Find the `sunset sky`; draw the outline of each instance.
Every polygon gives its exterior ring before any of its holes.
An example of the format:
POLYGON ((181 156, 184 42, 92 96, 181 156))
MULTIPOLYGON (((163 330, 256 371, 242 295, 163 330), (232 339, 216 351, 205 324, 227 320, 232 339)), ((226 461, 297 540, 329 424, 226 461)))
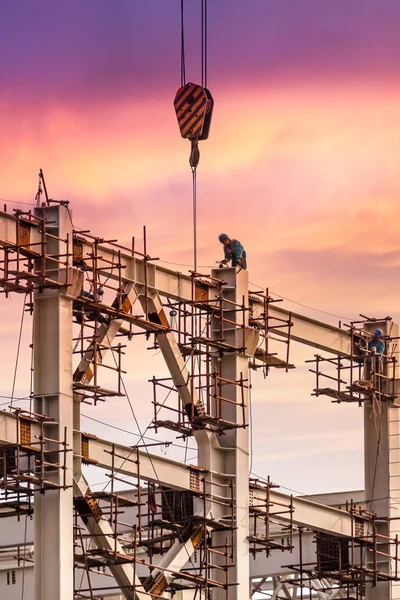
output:
MULTIPOLYGON (((216 102, 209 140, 202 142, 198 177, 198 264, 212 266, 222 254, 217 237, 221 231, 239 239, 247 250, 250 281, 286 299, 283 306, 333 324, 365 314, 377 317, 391 316, 399 322, 400 180, 398 174, 400 127, 400 3, 396 0, 336 0, 330 3, 319 0, 208 0, 209 26, 209 88, 216 102)), ((35 201, 39 169, 43 168, 50 197, 69 200, 76 226, 98 235, 128 241, 133 234, 140 241, 143 224, 147 225, 149 252, 183 273, 191 267, 193 231, 189 142, 180 138, 172 103, 180 82, 180 0, 70 0, 66 2, 20 0, 1 4, 0 69, 0 198, 10 209, 35 201)), ((265 382, 259 375, 253 383, 253 469, 258 475, 270 476, 279 484, 305 493, 362 489, 362 410, 332 403, 327 399, 310 397, 315 382, 303 360, 313 357, 312 348, 292 347, 296 370, 286 374, 272 372, 265 382)), ((144 428, 152 417, 150 377, 164 372, 161 358, 145 350, 141 339, 130 351, 138 370, 131 368, 126 382, 144 428)), ((21 299, 0 297, 4 325, 0 343, 3 360, 0 393, 10 396, 21 315, 21 299)), ((200 0, 186 0, 187 80, 200 80, 200 0)), ((125 398, 94 408, 84 408, 87 415, 136 432, 125 398)), ((29 320, 26 316, 15 395, 24 395, 29 386, 29 320)), ((84 429, 133 444, 133 438, 87 419, 84 429)))

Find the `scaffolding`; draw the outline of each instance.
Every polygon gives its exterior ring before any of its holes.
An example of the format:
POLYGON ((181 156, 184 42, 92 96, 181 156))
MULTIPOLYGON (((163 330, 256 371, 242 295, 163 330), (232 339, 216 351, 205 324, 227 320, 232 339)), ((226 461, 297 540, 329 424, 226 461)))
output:
MULTIPOLYGON (((223 278, 191 272, 191 301, 164 302, 164 309, 169 309, 169 322, 162 312, 153 313, 145 274, 141 301, 145 315, 136 315, 129 324, 129 330, 121 332, 129 337, 139 334, 134 325, 144 329, 146 337, 154 333, 153 349, 158 349, 161 341, 158 336, 173 335, 188 371, 185 386, 190 392, 191 403, 184 403, 181 389, 174 378, 152 378, 154 414, 152 425, 156 432, 163 427, 176 432, 185 438, 203 429, 221 435, 230 430, 247 427, 245 394, 250 382, 241 374, 234 380, 223 376, 222 358, 235 352, 251 359, 255 368, 261 366, 268 371, 271 366, 290 368, 289 360, 291 317, 283 319, 269 316, 269 304, 275 301, 267 294, 254 293, 255 302, 263 304, 263 313, 258 317, 251 316, 244 297, 238 302, 231 298, 231 290, 223 278), (270 336, 277 328, 286 330, 286 361, 279 360, 269 349, 270 336), (235 419, 226 418, 232 408, 241 416, 235 419)), ((91 569, 118 564, 125 561, 134 563, 141 573, 147 570, 149 574, 140 576, 140 588, 145 590, 154 598, 165 592, 173 594, 179 590, 201 591, 206 596, 215 587, 224 590, 228 600, 230 587, 236 583, 229 580, 229 571, 235 564, 233 532, 236 526, 233 481, 222 483, 207 479, 199 473, 195 492, 178 491, 151 482, 143 488, 138 479, 135 526, 127 536, 126 524, 120 520, 124 505, 114 492, 90 495, 91 511, 95 505, 98 518, 107 519, 112 528, 113 548, 87 548, 83 542, 86 534, 77 528, 77 543, 81 551, 76 563, 84 569, 89 582, 91 569), (194 549, 193 559, 188 555, 185 565, 179 570, 161 568, 158 561, 180 543, 184 548, 188 542, 194 549), (223 516, 217 519, 211 515, 222 512, 223 516)), ((104 350, 116 350, 107 338, 106 348, 102 346, 103 330, 110 326, 111 319, 133 313, 126 289, 121 295, 122 279, 118 255, 115 263, 106 265, 108 276, 103 282, 104 270, 101 261, 101 245, 116 243, 92 238, 95 248, 87 261, 79 248, 79 239, 74 248, 74 261, 86 270, 86 287, 74 303, 74 312, 81 330, 75 341, 81 362, 74 376, 76 393, 90 394, 96 403, 104 391, 97 385, 97 369, 103 365, 104 350), (105 305, 103 290, 112 272, 116 284, 109 286, 115 295, 112 315, 105 305), (90 342, 89 348, 85 350, 83 329, 89 325, 94 333, 87 336, 90 342), (117 306, 124 314, 113 314, 117 306)), ((257 496, 251 512, 255 531, 251 538, 253 555, 260 551, 292 549, 293 505, 272 504, 269 498, 270 482, 266 485, 254 482, 253 489, 264 495, 261 501, 257 496), (270 533, 270 528, 283 515, 289 522, 281 528, 285 539, 280 543, 270 533), (266 533, 260 533, 260 518, 266 533), (260 500, 262 509, 256 505, 260 500)), ((95 600, 97 591, 92 583, 78 593, 95 600)), ((123 482, 112 466, 110 480, 123 482)), ((113 466, 117 457, 113 448, 113 466)), ((121 371, 118 359, 118 370, 118 378, 121 371)), ((85 519, 81 506, 80 516, 85 519)))
POLYGON ((67 436, 64 430, 64 440, 56 440, 48 436, 46 427, 54 421, 46 416, 10 406, 10 410, 16 415, 16 444, 0 445, 0 517, 7 517, 15 515, 19 518, 22 514, 33 515, 33 497, 36 491, 44 494, 47 490, 62 489, 67 489, 66 478, 66 464, 67 452, 71 451, 66 441, 67 436), (61 473, 61 477, 57 476, 61 473))
MULTIPOLYGON (((94 575, 110 576, 109 570, 124 564, 131 564, 133 568, 133 582, 138 574, 137 586, 152 598, 160 597, 165 593, 173 594, 178 590, 201 591, 206 594, 215 587, 225 590, 227 600, 229 596, 229 588, 234 584, 229 582, 228 572, 234 565, 234 549, 233 532, 235 528, 234 482, 219 484, 201 475, 201 469, 196 472, 196 490, 192 492, 174 490, 158 484, 144 484, 140 477, 140 460, 139 447, 132 448, 132 458, 121 457, 113 445, 111 453, 110 489, 99 492, 88 491, 85 498, 75 498, 75 561, 77 569, 82 569, 86 577, 87 587, 75 589, 76 597, 97 600, 103 587, 92 582, 94 575), (160 566, 158 557, 167 554, 175 544, 181 544, 184 549, 189 542, 195 551, 193 558, 188 552, 183 569, 165 568, 160 566), (108 522, 107 537, 109 541, 108 548, 101 543, 96 544, 96 537, 100 537, 87 529, 89 519, 108 522), (116 465, 121 458, 135 464, 137 475, 134 481, 122 478, 116 465), (135 491, 122 495, 114 489, 122 483, 135 491), (212 516, 216 508, 223 516, 217 519, 212 516), (210 575, 214 569, 220 574, 217 580, 210 575), (226 537, 223 544, 220 536, 216 539, 217 531, 226 537), (130 515, 126 517, 126 512, 133 511, 130 515), (213 492, 208 491, 211 485, 213 492)), ((134 593, 134 584, 127 587, 134 593)))
POLYGON ((168 323, 157 323, 148 310, 148 262, 154 259, 147 255, 146 229, 144 227, 144 253, 135 250, 135 241, 133 237, 131 248, 125 247, 112 240, 106 240, 93 236, 87 231, 74 232, 73 243, 73 264, 84 272, 84 277, 81 288, 73 303, 73 312, 78 328, 74 341, 74 354, 81 358, 74 375, 74 390, 84 403, 94 404, 112 397, 124 396, 122 374, 127 373, 122 368, 122 359, 126 345, 116 342, 116 338, 132 339, 135 335, 155 333, 168 331, 168 323), (126 255, 143 260, 144 281, 144 302, 145 314, 133 314, 133 306, 136 296, 132 293, 132 285, 124 280, 124 266, 121 259, 122 251, 126 255), (116 383, 112 390, 102 384, 101 375, 107 370, 115 372, 116 383), (104 257, 104 249, 110 250, 111 259, 104 257), (84 245, 90 243, 91 252, 84 252, 84 245), (111 353, 112 360, 104 361, 106 353, 111 353))
MULTIPOLYGON (((376 320, 363 320, 358 322, 353 322, 349 327, 352 351, 351 355, 340 355, 333 357, 324 357, 318 354, 311 360, 305 361, 316 366, 309 371, 316 375, 316 384, 312 395, 318 396, 323 395, 333 398, 332 402, 358 403, 360 407, 364 401, 378 401, 393 402, 397 395, 396 385, 397 367, 397 360, 395 354, 389 351, 378 354, 368 347, 373 335, 366 330, 364 326, 374 324, 376 320), (322 385, 326 380, 333 382, 332 387, 322 385)), ((396 338, 385 335, 384 339, 387 349, 391 347, 396 338)), ((389 316, 386 320, 390 320, 389 316)))
POLYGON ((248 379, 241 374, 236 381, 222 376, 221 357, 225 354, 235 352, 245 353, 246 347, 246 333, 245 318, 247 310, 243 300, 240 304, 230 300, 224 292, 226 283, 222 280, 208 276, 192 273, 192 299, 190 303, 186 302, 169 303, 171 323, 171 330, 176 336, 178 346, 188 369, 188 384, 191 398, 190 404, 183 404, 179 388, 175 385, 173 378, 152 378, 154 411, 153 426, 157 432, 160 426, 178 432, 184 437, 190 436, 198 429, 212 430, 221 433, 227 430, 246 426, 244 391, 248 386, 248 379), (228 405, 239 407, 241 414, 241 419, 237 421, 229 420, 226 415, 228 405), (233 401, 225 391, 233 386, 239 389, 239 401, 233 401), (201 292, 208 287, 212 288, 215 295, 212 299, 206 299, 201 292), (167 398, 160 398, 160 389, 167 390, 167 398), (232 344, 231 334, 239 332, 232 344))
POLYGON ((0 284, 1 292, 7 295, 12 292, 29 295, 30 299, 29 305, 33 310, 32 295, 35 290, 41 290, 47 288, 58 288, 70 285, 68 264, 71 253, 71 241, 68 236, 64 239, 54 234, 54 223, 29 211, 23 211, 15 209, 16 243, 2 244, 3 257, 0 261, 0 284), (61 279, 51 277, 61 268, 65 276, 61 279), (64 248, 64 252, 54 251, 53 246, 59 245, 64 248))
POLYGON ((271 554, 271 550, 292 551, 293 547, 293 534, 294 530, 293 517, 294 509, 292 495, 289 503, 278 502, 271 499, 271 490, 279 487, 271 482, 269 476, 266 482, 258 479, 250 479, 250 533, 249 537, 250 545, 250 552, 255 559, 257 553, 264 552, 267 557, 271 554))
MULTIPOLYGON (((167 591, 171 592, 184 589, 201 590, 206 594, 215 587, 225 589, 227 600, 229 587, 234 584, 229 583, 228 572, 234 565, 234 554, 233 531, 235 527, 233 482, 226 484, 218 484, 200 476, 200 492, 182 492, 165 488, 149 487, 148 512, 143 516, 147 524, 143 529, 143 536, 140 543, 147 548, 150 564, 154 555, 166 553, 177 542, 183 545, 190 541, 195 551, 193 557, 187 556, 187 563, 179 572, 173 573, 167 591), (224 517, 215 520, 212 515, 217 505, 224 517), (222 545, 216 537, 217 532, 221 532, 226 538, 222 545), (222 577, 217 580, 212 578, 212 570, 217 570, 222 577), (212 484, 215 493, 206 492, 212 484)), ((151 585, 155 583, 151 575, 146 582, 151 585)))
POLYGON ((254 293, 255 302, 263 303, 264 311, 258 318, 252 315, 243 298, 241 302, 236 302, 229 298, 230 288, 223 279, 192 272, 192 295, 191 302, 169 302, 163 306, 169 309, 171 331, 175 334, 180 349, 189 371, 189 383, 193 400, 190 405, 183 403, 178 389, 171 378, 152 378, 154 414, 153 425, 156 431, 162 426, 179 433, 184 437, 192 435, 197 429, 205 429, 222 433, 226 430, 247 427, 245 412, 244 391, 249 388, 249 380, 241 375, 235 380, 224 377, 222 371, 221 358, 228 353, 238 353, 248 356, 253 368, 263 368, 267 374, 271 366, 288 369, 294 367, 289 362, 291 319, 279 319, 268 314, 269 303, 275 302, 268 294, 254 293), (286 329, 288 339, 282 340, 286 347, 286 360, 279 359, 269 348, 271 335, 277 329, 286 329), (233 421, 225 416, 233 404, 241 410, 241 417, 233 421), (239 401, 233 402, 225 392, 236 385, 239 390, 239 401), (210 299, 209 289, 213 293, 210 299))
POLYGON ((316 554, 314 562, 303 562, 303 528, 298 529, 298 539, 300 563, 287 566, 300 574, 296 584, 302 587, 313 589, 312 581, 326 579, 330 580, 333 584, 335 589, 355 593, 357 598, 365 597, 366 586, 376 587, 380 581, 400 581, 400 555, 399 540, 397 535, 391 537, 380 533, 381 526, 387 526, 387 519, 379 519, 375 514, 359 508, 351 504, 346 507, 352 515, 353 530, 350 538, 334 536, 321 532, 315 533, 316 554))
POLYGON ((290 354, 291 332, 293 324, 292 321, 292 315, 290 312, 287 319, 270 314, 270 305, 276 303, 282 302, 282 300, 270 297, 268 287, 265 292, 257 291, 253 291, 249 292, 249 296, 252 300, 252 307, 256 304, 263 304, 263 310, 259 316, 255 316, 252 309, 249 316, 249 325, 259 331, 262 342, 257 346, 252 364, 252 369, 263 368, 264 374, 268 375, 271 367, 283 369, 287 372, 289 369, 293 369, 294 365, 289 362, 290 354), (285 359, 283 360, 270 351, 270 342, 273 341, 286 345, 285 359), (280 337, 276 337, 277 330, 285 331, 286 335, 285 340, 280 337), (261 361, 261 365, 255 361, 261 361))

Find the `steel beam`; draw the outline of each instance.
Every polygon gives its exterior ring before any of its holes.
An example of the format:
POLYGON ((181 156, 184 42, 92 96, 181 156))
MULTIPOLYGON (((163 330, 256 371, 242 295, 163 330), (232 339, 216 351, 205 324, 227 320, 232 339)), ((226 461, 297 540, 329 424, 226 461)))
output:
POLYGON ((98 549, 107 551, 111 554, 115 553, 121 561, 115 565, 111 559, 109 566, 110 570, 121 589, 123 597, 127 600, 148 600, 149 596, 145 591, 134 569, 131 557, 127 557, 127 562, 123 563, 123 557, 126 556, 124 551, 115 534, 108 520, 100 517, 96 512, 99 506, 91 499, 87 501, 88 494, 90 497, 90 490, 85 480, 82 476, 78 479, 74 479, 74 492, 75 498, 79 500, 77 504, 81 517, 93 539, 93 543, 98 549))
POLYGON ((308 598, 312 597, 316 597, 320 600, 335 600, 339 598, 356 598, 359 592, 354 588, 340 587, 336 580, 327 578, 317 579, 310 579, 303 583, 305 587, 301 588, 302 580, 301 576, 298 572, 275 576, 268 576, 260 578, 254 578, 253 585, 253 598, 267 598, 270 600, 295 600, 299 597, 304 597, 308 598))
MULTIPOLYGON (((204 414, 204 409, 192 384, 189 372, 173 332, 171 332, 157 334, 157 341, 175 386, 179 393, 179 397, 184 407, 193 405, 199 414, 204 414)), ((161 300, 158 294, 154 293, 150 295, 138 295, 139 300, 143 310, 149 312, 145 316, 145 320, 149 320, 149 314, 157 315, 159 324, 169 326, 161 300)), ((188 413, 191 414, 191 407, 188 413)))
MULTIPOLYGON (((180 490, 191 490, 191 480, 196 477, 197 470, 182 463, 178 462, 159 456, 151 454, 145 451, 139 451, 140 473, 141 479, 180 490)), ((115 473, 136 477, 139 475, 138 466, 136 463, 137 453, 137 449, 117 444, 92 436, 82 434, 84 438, 88 443, 88 454, 80 457, 90 463, 101 468, 111 470, 113 463, 115 473)))
MULTIPOLYGON (((272 505, 280 503, 287 505, 292 501, 294 510, 293 517, 294 524, 308 528, 314 531, 320 531, 340 536, 351 537, 352 527, 352 518, 349 512, 302 498, 285 494, 273 489, 269 492, 272 505)), ((143 451, 139 451, 140 471, 140 478, 164 486, 179 490, 194 491, 197 479, 202 470, 191 466, 143 451)), ((83 433, 82 435, 87 443, 87 454, 78 456, 94 466, 110 470, 112 466, 112 454, 114 451, 114 467, 121 475, 138 476, 138 470, 135 461, 137 452, 134 448, 118 444, 83 433)), ((17 443, 17 418, 14 414, 4 411, 0 411, 0 445, 11 445, 17 443)), ((32 436, 39 431, 38 423, 32 422, 32 436)), ((285 523, 285 514, 281 514, 279 519, 285 523)), ((250 488, 257 489, 255 485, 251 483, 250 488)), ((329 500, 328 494, 325 499, 329 500)))
MULTIPOLYGON (((86 386, 90 384, 94 377, 95 370, 94 363, 98 365, 102 363, 107 352, 111 348, 115 338, 123 325, 123 319, 114 319, 107 323, 102 323, 99 327, 74 373, 73 380, 75 385, 80 384, 86 386), (97 344, 96 356, 95 353, 95 339, 97 344)), ((84 393, 78 388, 74 392, 74 476, 79 479, 81 475, 81 455, 82 440, 80 432, 81 426, 81 404, 84 393)), ((125 299, 127 312, 132 306, 137 298, 132 292, 132 284, 124 283, 120 292, 128 295, 125 299)), ((81 290, 77 291, 80 295, 81 290)), ((124 306, 122 311, 125 312, 124 306)))
MULTIPOLYGON (((250 597, 249 546, 249 494, 248 475, 249 469, 248 396, 249 366, 248 357, 241 352, 224 352, 212 358, 212 370, 227 382, 245 382, 240 385, 229 383, 223 386, 222 397, 226 399, 220 401, 220 415, 226 423, 235 423, 237 427, 227 430, 219 437, 220 451, 225 453, 225 472, 233 474, 234 484, 233 488, 234 518, 235 529, 232 534, 234 550, 233 566, 228 569, 229 595, 232 600, 246 600, 250 597)), ((236 272, 236 268, 227 268, 222 275, 228 284, 223 290, 223 296, 226 300, 220 319, 227 318, 227 322, 221 321, 224 341, 233 348, 243 347, 243 327, 247 327, 249 315, 248 306, 248 271, 236 272)), ((212 318, 212 335, 217 341, 219 337, 219 324, 216 318, 212 318)), ((220 548, 225 544, 226 532, 218 532, 214 534, 220 548)), ((214 569, 214 577, 217 581, 225 577, 224 571, 214 569)), ((224 591, 217 588, 213 592, 217 600, 225 598, 224 591)), ((220 269, 216 269, 210 274, 215 278, 221 277, 220 269)), ((212 453, 218 453, 218 449, 212 449, 212 453)))
MULTIPOLYGON (((183 568, 186 564, 190 563, 193 567, 195 563, 192 558, 196 549, 202 542, 204 538, 204 532, 200 530, 195 530, 191 536, 185 540, 181 540, 177 539, 166 553, 160 560, 150 577, 146 586, 151 594, 155 594, 155 598, 162 595, 164 591, 174 578, 183 568)), ((191 575, 196 575, 194 570, 191 575)))
MULTIPOLYGON (((290 317, 293 324, 291 335, 293 340, 321 350, 338 354, 351 354, 351 336, 347 331, 318 321, 273 305, 269 309, 270 318, 274 317, 286 320, 290 317)), ((152 263, 147 263, 147 283, 150 290, 155 290, 162 296, 188 302, 192 302, 192 281, 191 277, 152 263)), ((121 261, 124 266, 124 278, 132 280, 135 284, 144 285, 144 262, 125 254, 121 254, 121 261)), ((259 301, 256 296, 249 296, 249 304, 254 319, 261 316, 264 310, 264 304, 259 301)), ((105 260, 109 261, 113 260, 113 249, 99 245, 98 251, 105 260)), ((89 256, 92 251, 92 244, 83 243, 83 255, 89 256)), ((229 269, 218 269, 214 275, 223 278, 228 274, 229 269)), ((274 331, 284 337, 288 337, 285 329, 274 331)), ((109 265, 104 261, 104 268, 109 265)), ((99 263, 101 269, 101 259, 99 263)))
MULTIPOLYGON (((161 332, 157 336, 157 342, 159 346, 169 370, 173 382, 179 394, 179 398, 182 406, 186 408, 188 416, 192 414, 192 406, 199 416, 205 414, 204 407, 197 393, 184 359, 175 337, 172 332, 165 333, 161 332)), ((193 434, 198 446, 198 462, 201 467, 208 470, 212 469, 219 470, 222 464, 221 458, 217 464, 215 461, 211 465, 210 458, 213 454, 213 449, 219 449, 219 445, 215 435, 209 431, 204 429, 199 428, 194 430, 193 434)), ((156 292, 149 293, 146 297, 137 290, 138 297, 144 311, 149 313, 144 318, 149 320, 149 314, 156 315, 160 325, 168 325, 168 321, 159 296, 156 292)))
MULTIPOLYGON (((272 318, 287 320, 289 317, 292 323, 291 334, 291 340, 327 352, 339 355, 351 355, 351 335, 347 330, 324 323, 297 313, 291 312, 273 304, 269 306, 268 315, 272 318)), ((258 318, 264 313, 264 304, 254 298, 249 302, 252 309, 252 317, 258 318)), ((287 331, 284 329, 275 329, 274 334, 287 338, 287 331)))
MULTIPOLYGON (((272 504, 282 504, 287 505, 292 501, 294 510, 293 515, 294 524, 306 527, 315 531, 320 531, 350 538, 352 534, 352 516, 348 512, 313 502, 302 498, 290 496, 272 489, 270 493, 270 500, 272 504)), ((142 479, 177 489, 191 491, 195 490, 195 483, 197 476, 201 469, 197 469, 172 460, 140 451, 139 455, 140 465, 140 475, 142 479)), ((90 460, 99 467, 106 469, 111 469, 113 448, 116 456, 114 464, 115 470, 124 475, 137 476, 137 467, 132 459, 136 457, 136 450, 95 437, 88 438, 90 460)), ((279 519, 285 522, 290 519, 282 514, 279 519)), ((2 431, 1 424, 5 421, 0 419, 0 440, 2 431)), ((10 425, 4 424, 3 428, 11 429, 10 425)), ((253 489, 258 488, 252 484, 253 489)))
MULTIPOLYGON (((54 420, 44 424, 46 466, 42 468, 46 478, 60 489, 47 489, 45 493, 35 492, 35 600, 72 600, 74 591, 73 578, 73 443, 72 345, 72 301, 65 296, 65 288, 50 289, 36 290, 34 298, 34 330, 35 334, 34 349, 34 411, 54 420), (64 470, 55 465, 64 463, 61 442, 65 438, 68 445, 64 470)), ((45 218, 50 224, 49 229, 53 237, 48 237, 46 251, 48 255, 59 257, 61 261, 71 263, 67 240, 72 238, 72 227, 67 208, 63 206, 51 206, 35 210, 38 216, 45 218)), ((46 276, 59 282, 61 267, 59 263, 46 260, 46 276)))
MULTIPOLYGON (((145 282, 145 268, 148 290, 158 291, 161 296, 189 302, 192 300, 192 280, 190 276, 163 267, 154 263, 135 258, 127 252, 121 251, 119 258, 122 267, 123 281, 144 286, 145 282)), ((296 341, 321 350, 338 354, 351 354, 350 336, 347 331, 289 311, 272 304, 269 308, 269 316, 287 320, 291 316, 292 323, 291 338, 296 341)), ((14 216, 0 211, 0 245, 5 246, 16 243, 17 239, 15 224, 16 220, 14 216)), ((99 256, 97 264, 100 269, 104 267, 107 277, 118 279, 117 273, 110 272, 108 264, 115 262, 115 250, 110 246, 99 244, 97 248, 99 256)), ((260 317, 264 309, 264 304, 258 300, 256 296, 249 296, 249 305, 252 310, 254 319, 260 317)), ((90 257, 94 249, 94 244, 88 241, 82 241, 82 256, 90 262, 90 257)), ((227 269, 218 269, 218 277, 224 277, 227 272, 227 269)), ((38 237, 37 228, 32 226, 32 240, 38 237)), ((284 329, 274 331, 284 337, 288 336, 284 329)))
MULTIPOLYGON (((352 516, 349 512, 326 506, 298 497, 292 497, 272 489, 270 492, 270 501, 271 505, 279 505, 288 506, 291 502, 293 509, 293 520, 294 524, 302 527, 306 527, 313 530, 332 534, 334 532, 336 536, 351 537, 354 529, 352 516)), ((283 513, 279 515, 279 521, 290 523, 290 516, 289 512, 287 514, 283 513)), ((252 483, 249 488, 258 489, 252 483)), ((256 509, 258 512, 263 513, 264 509, 256 509)))
MULTIPOLYGON (((376 524, 377 533, 382 537, 378 538, 378 544, 379 552, 367 558, 367 567, 378 570, 382 573, 392 576, 398 567, 397 556, 397 549, 394 544, 390 545, 384 545, 386 539, 397 539, 400 534, 399 516, 400 498, 399 488, 400 484, 400 422, 398 405, 382 401, 377 395, 373 395, 371 400, 364 400, 364 458, 366 505, 367 510, 376 514, 379 519, 376 524), (393 559, 388 558, 389 553, 393 559)), ((389 597, 393 600, 400 599, 400 583, 395 581, 378 581, 376 587, 367 586, 366 595, 367 600, 385 600, 389 597)), ((387 321, 367 325, 371 332, 378 326, 382 329, 385 335, 390 335, 396 338, 399 334, 399 327, 387 321)), ((400 387, 400 380, 396 380, 396 392, 400 387)))
MULTIPOLYGON (((7 412, 4 410, 0 410, 0 445, 14 445, 19 443, 19 423, 15 414, 7 412)), ((37 433, 39 433, 39 425, 37 428, 37 433)))

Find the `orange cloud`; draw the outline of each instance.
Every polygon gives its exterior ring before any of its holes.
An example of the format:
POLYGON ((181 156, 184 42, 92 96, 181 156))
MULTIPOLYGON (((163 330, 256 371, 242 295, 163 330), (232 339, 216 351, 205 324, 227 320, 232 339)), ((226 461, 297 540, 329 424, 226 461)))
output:
MULTIPOLYGON (((288 295, 291 288, 304 300, 318 270, 314 268, 312 254, 330 256, 330 262, 341 264, 353 255, 362 255, 381 268, 387 257, 395 265, 399 237, 400 189, 396 173, 399 156, 398 143, 400 124, 398 109, 400 89, 362 84, 334 88, 293 85, 215 90, 216 107, 209 140, 201 143, 201 159, 198 171, 198 236, 200 264, 211 265, 221 255, 216 237, 221 230, 242 240, 247 249, 252 277, 262 284, 269 281, 270 287, 281 287, 283 276, 286 280, 283 292, 288 295), (292 274, 278 274, 281 267, 292 274)), ((0 126, 9 132, 7 142, 0 150, 0 159, 5 166, 0 192, 0 197, 28 201, 35 195, 37 169, 43 166, 51 196, 70 199, 76 225, 86 228, 89 221, 93 231, 128 241, 133 234, 140 238, 142 225, 147 224, 151 253, 167 260, 191 264, 192 230, 191 178, 188 163, 189 143, 180 138, 170 97, 164 92, 153 99, 141 99, 72 109, 61 105, 49 106, 43 114, 34 108, 27 113, 16 107, 3 107, 0 126)))

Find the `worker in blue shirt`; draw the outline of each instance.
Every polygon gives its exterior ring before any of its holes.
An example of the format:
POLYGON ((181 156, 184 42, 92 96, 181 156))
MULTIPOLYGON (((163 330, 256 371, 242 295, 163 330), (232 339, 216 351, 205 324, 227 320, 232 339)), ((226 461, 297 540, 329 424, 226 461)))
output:
POLYGON ((375 366, 375 370, 381 371, 382 361, 382 356, 385 351, 385 342, 381 339, 383 335, 383 331, 380 329, 376 329, 372 337, 368 343, 368 350, 371 356, 371 363, 375 366), (372 358, 375 357, 375 360, 372 358))
POLYGON ((368 344, 368 349, 378 355, 380 355, 384 354, 385 350, 385 344, 382 340, 383 332, 381 329, 376 329, 371 339, 368 344))
POLYGON ((232 268, 237 266, 246 271, 247 267, 246 253, 243 246, 239 241, 235 239, 231 240, 228 235, 223 233, 219 235, 219 241, 223 244, 224 248, 224 259, 220 264, 228 264, 231 260, 232 268))

